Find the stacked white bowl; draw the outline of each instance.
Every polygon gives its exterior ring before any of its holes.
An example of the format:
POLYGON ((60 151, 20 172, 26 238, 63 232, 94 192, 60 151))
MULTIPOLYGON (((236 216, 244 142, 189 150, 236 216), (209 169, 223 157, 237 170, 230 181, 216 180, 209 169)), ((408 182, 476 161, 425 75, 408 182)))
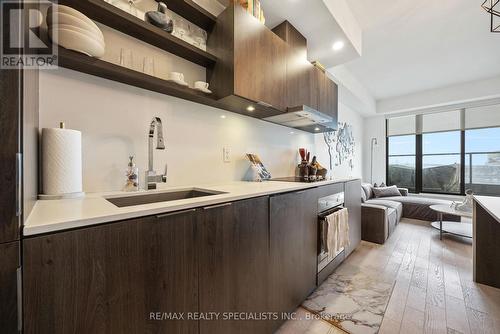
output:
POLYGON ((83 53, 89 56, 99 58, 103 56, 105 51, 105 44, 102 32, 94 22, 82 13, 70 7, 62 5, 52 5, 47 12, 47 23, 50 37, 54 43, 68 49, 83 53))

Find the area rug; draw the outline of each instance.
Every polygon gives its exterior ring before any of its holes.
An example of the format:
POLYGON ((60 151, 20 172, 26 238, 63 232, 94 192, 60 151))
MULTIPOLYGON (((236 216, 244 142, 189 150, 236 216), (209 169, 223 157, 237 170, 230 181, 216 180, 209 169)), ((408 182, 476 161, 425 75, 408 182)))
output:
POLYGON ((375 273, 363 271, 355 267, 349 266, 342 266, 319 286, 317 290, 302 304, 303 308, 312 313, 319 318, 349 333, 356 334, 367 334, 378 333, 385 312, 394 286, 395 281, 381 280, 375 273))

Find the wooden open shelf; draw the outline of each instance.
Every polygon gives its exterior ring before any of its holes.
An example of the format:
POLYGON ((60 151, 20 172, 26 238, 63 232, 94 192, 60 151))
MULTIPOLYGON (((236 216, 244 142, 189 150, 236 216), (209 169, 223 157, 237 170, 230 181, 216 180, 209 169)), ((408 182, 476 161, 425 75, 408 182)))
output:
POLYGON ((191 0, 169 0, 166 2, 169 9, 193 23, 204 29, 209 33, 216 21, 216 17, 200 6, 191 0))
POLYGON ((111 80, 160 93, 211 106, 217 106, 217 101, 211 96, 187 87, 182 86, 166 80, 152 76, 105 61, 90 57, 86 55, 59 47, 58 61, 59 66, 111 80))
MULTIPOLYGON (((216 63, 217 59, 215 56, 192 45, 136 17, 109 4, 102 0, 60 0, 59 3, 72 7, 82 12, 90 18, 130 36, 157 47, 192 62, 205 67, 211 67, 216 63)), ((179 3, 176 7, 180 10, 189 5, 180 5, 183 0, 177 0, 172 3, 179 3)), ((196 7, 190 6, 191 12, 194 12, 196 7)), ((200 18, 206 16, 200 14, 200 18)), ((186 16, 195 15, 191 14, 186 16)))

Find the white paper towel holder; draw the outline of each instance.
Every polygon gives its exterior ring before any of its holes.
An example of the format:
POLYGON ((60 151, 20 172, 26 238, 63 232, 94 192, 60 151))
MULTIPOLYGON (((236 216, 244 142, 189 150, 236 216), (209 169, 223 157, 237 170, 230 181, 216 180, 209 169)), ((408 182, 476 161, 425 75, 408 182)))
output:
MULTIPOLYGON (((38 194, 38 199, 41 200, 52 200, 71 199, 75 199, 82 198, 85 196, 85 192, 72 192, 74 193, 54 194, 38 194)), ((65 124, 64 122, 60 122, 59 127, 61 129, 65 129, 65 124)))

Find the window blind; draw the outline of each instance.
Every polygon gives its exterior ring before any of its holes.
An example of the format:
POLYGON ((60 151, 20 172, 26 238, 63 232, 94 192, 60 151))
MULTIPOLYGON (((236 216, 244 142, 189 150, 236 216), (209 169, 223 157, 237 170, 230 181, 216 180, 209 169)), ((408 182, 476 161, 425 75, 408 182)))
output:
POLYGON ((416 133, 416 115, 410 115, 408 116, 393 117, 387 119, 387 135, 389 136, 408 135, 416 133))
POLYGON ((491 127, 500 127, 500 105, 494 105, 490 106, 473 108, 466 109, 465 114, 465 128, 468 129, 480 128, 491 127))
POLYGON ((461 110, 455 110, 457 111, 442 112, 438 113, 424 114, 422 116, 422 133, 438 132, 460 130, 461 128, 461 110))

